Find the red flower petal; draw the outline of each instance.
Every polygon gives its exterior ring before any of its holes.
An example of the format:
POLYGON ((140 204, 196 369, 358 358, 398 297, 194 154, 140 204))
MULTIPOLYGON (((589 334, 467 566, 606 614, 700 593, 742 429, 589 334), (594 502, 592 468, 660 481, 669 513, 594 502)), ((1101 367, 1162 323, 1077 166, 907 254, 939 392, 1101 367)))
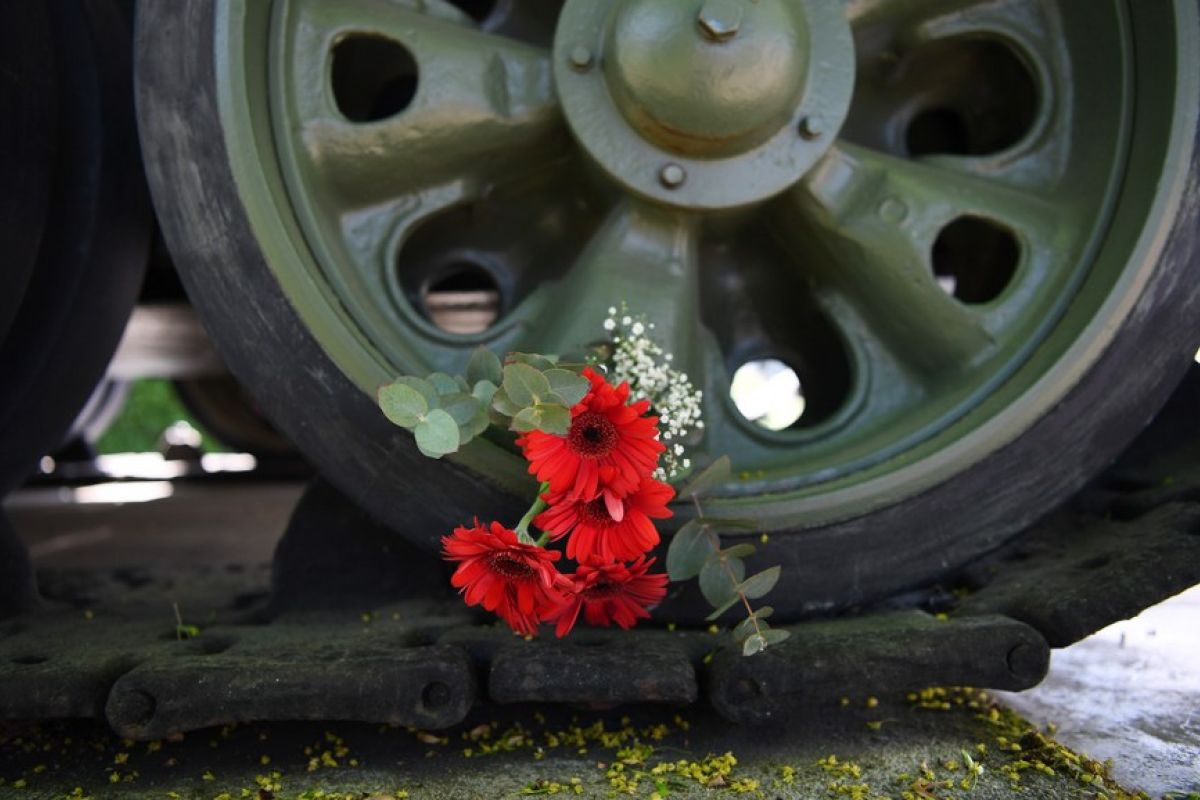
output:
POLYGON ((568 577, 569 584, 563 599, 555 611, 545 618, 556 623, 556 635, 561 638, 572 629, 581 611, 589 624, 606 627, 614 623, 624 629, 630 628, 640 619, 649 617, 649 609, 658 604, 666 593, 667 576, 661 573, 646 574, 654 560, 642 558, 630 564, 581 565, 574 575, 568 577))
POLYGON ((548 613, 552 613, 563 600, 561 593, 554 587, 562 578, 552 563, 562 554, 520 542, 516 533, 495 522, 485 529, 476 521, 474 528, 458 527, 451 536, 443 537, 443 555, 446 560, 460 562, 450 582, 462 591, 466 603, 495 613, 507 622, 514 631, 523 634, 535 634, 539 623, 548 613))

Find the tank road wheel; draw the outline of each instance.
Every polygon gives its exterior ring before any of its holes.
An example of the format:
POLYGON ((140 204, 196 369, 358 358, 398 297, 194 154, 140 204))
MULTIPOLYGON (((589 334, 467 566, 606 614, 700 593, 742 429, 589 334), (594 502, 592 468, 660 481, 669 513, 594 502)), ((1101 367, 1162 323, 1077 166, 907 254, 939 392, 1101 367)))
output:
POLYGON ((1153 415, 1192 359, 1200 294, 1195 143, 1200 74, 1195 2, 856 2, 813 0, 572 0, 534 3, 385 0, 182 0, 143 5, 138 30, 139 111, 153 194, 176 261, 225 358, 283 431, 345 492, 403 534, 432 548, 448 526, 478 513, 513 513, 531 488, 519 457, 499 443, 478 442, 435 470, 375 410, 372 391, 398 373, 461 369, 474 347, 560 352, 596 340, 610 304, 651 312, 663 343, 705 391, 706 437, 693 449, 698 459, 729 453, 740 476, 710 501, 711 513, 758 516, 772 534, 761 560, 784 565, 787 584, 770 602, 786 614, 845 607, 928 581, 1010 537, 1095 475, 1153 415), (729 390, 741 367, 767 361, 792 387, 792 415, 741 413, 729 390), (401 501, 420 474, 420 507, 401 501))

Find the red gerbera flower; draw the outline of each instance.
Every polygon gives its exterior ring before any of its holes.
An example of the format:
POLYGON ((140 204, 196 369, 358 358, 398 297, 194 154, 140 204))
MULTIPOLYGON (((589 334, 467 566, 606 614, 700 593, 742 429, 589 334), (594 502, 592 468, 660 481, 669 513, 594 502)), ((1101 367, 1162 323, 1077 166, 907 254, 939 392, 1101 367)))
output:
POLYGON ((589 625, 606 627, 614 623, 624 629, 633 627, 639 618, 649 618, 648 608, 658 604, 666 594, 667 574, 646 574, 654 559, 646 560, 644 556, 631 564, 580 565, 575 574, 566 578, 570 588, 565 599, 547 621, 557 620, 556 635, 561 638, 573 628, 581 609, 589 625))
POLYGON ((550 533, 555 540, 571 533, 567 546, 567 556, 580 562, 603 563, 636 559, 658 544, 660 538, 652 519, 665 519, 673 514, 666 506, 676 492, 669 485, 650 478, 644 478, 637 489, 623 499, 602 488, 600 496, 592 500, 572 499, 566 495, 545 495, 549 508, 534 519, 537 527, 550 533))
POLYGON ((515 632, 527 635, 536 633, 538 623, 562 602, 562 596, 554 587, 561 576, 551 563, 560 557, 560 553, 520 542, 516 533, 493 521, 488 530, 476 520, 474 528, 457 527, 451 536, 443 537, 443 555, 446 560, 460 562, 451 580, 452 585, 462 590, 467 605, 480 605, 504 619, 515 632))
POLYGON ((572 422, 567 435, 561 436, 533 430, 516 441, 529 461, 529 472, 543 482, 549 482, 551 493, 589 501, 597 496, 603 486, 616 496, 623 497, 637 489, 642 477, 650 475, 665 447, 658 439, 658 418, 643 416, 649 408, 649 401, 645 400, 629 403, 629 388, 626 382, 615 388, 589 367, 581 373, 592 383, 591 391, 572 410, 572 422))

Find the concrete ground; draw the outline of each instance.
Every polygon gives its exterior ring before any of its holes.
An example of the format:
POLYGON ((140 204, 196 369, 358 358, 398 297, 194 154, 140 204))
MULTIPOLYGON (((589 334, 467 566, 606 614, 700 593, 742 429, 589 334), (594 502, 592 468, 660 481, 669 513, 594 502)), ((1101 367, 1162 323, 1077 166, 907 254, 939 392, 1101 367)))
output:
MULTIPOLYGON (((1049 679, 1035 690, 1001 698, 1018 716, 976 693, 952 691, 907 697, 862 698, 848 685, 844 702, 809 710, 776 729, 735 728, 700 709, 643 708, 602 713, 531 707, 483 708, 455 731, 434 733, 345 723, 244 725, 147 745, 119 741, 94 722, 0 724, 0 798, 193 798, 372 797, 488 798, 548 794, 656 797, 724 796, 927 800, 954 797, 1119 798, 1126 788, 1156 797, 1200 797, 1200 596, 1199 588, 1053 655, 1049 679)), ((145 563, 214 564, 267 562, 300 489, 292 484, 144 484, 24 491, 5 505, 40 567, 99 569, 145 563)))

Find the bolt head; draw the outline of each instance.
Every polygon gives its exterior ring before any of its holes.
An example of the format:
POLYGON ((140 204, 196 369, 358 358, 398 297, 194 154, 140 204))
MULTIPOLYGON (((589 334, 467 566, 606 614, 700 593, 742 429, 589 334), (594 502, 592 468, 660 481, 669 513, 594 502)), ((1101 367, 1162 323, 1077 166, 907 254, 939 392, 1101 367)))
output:
POLYGON ((736 35, 740 27, 744 11, 743 4, 745 0, 706 0, 697 17, 697 21, 702 31, 706 37, 714 41, 725 41, 736 35))
POLYGON ((812 140, 821 137, 824 133, 824 125, 822 120, 817 116, 812 115, 802 118, 800 125, 800 134, 806 139, 812 140))
POLYGON ((686 172, 683 167, 678 164, 671 163, 662 167, 660 174, 660 181, 665 187, 673 189, 682 185, 686 179, 686 172))
POLYGON ((572 49, 569 57, 571 64, 576 70, 583 71, 588 69, 592 65, 593 57, 590 49, 583 45, 577 45, 572 49))

